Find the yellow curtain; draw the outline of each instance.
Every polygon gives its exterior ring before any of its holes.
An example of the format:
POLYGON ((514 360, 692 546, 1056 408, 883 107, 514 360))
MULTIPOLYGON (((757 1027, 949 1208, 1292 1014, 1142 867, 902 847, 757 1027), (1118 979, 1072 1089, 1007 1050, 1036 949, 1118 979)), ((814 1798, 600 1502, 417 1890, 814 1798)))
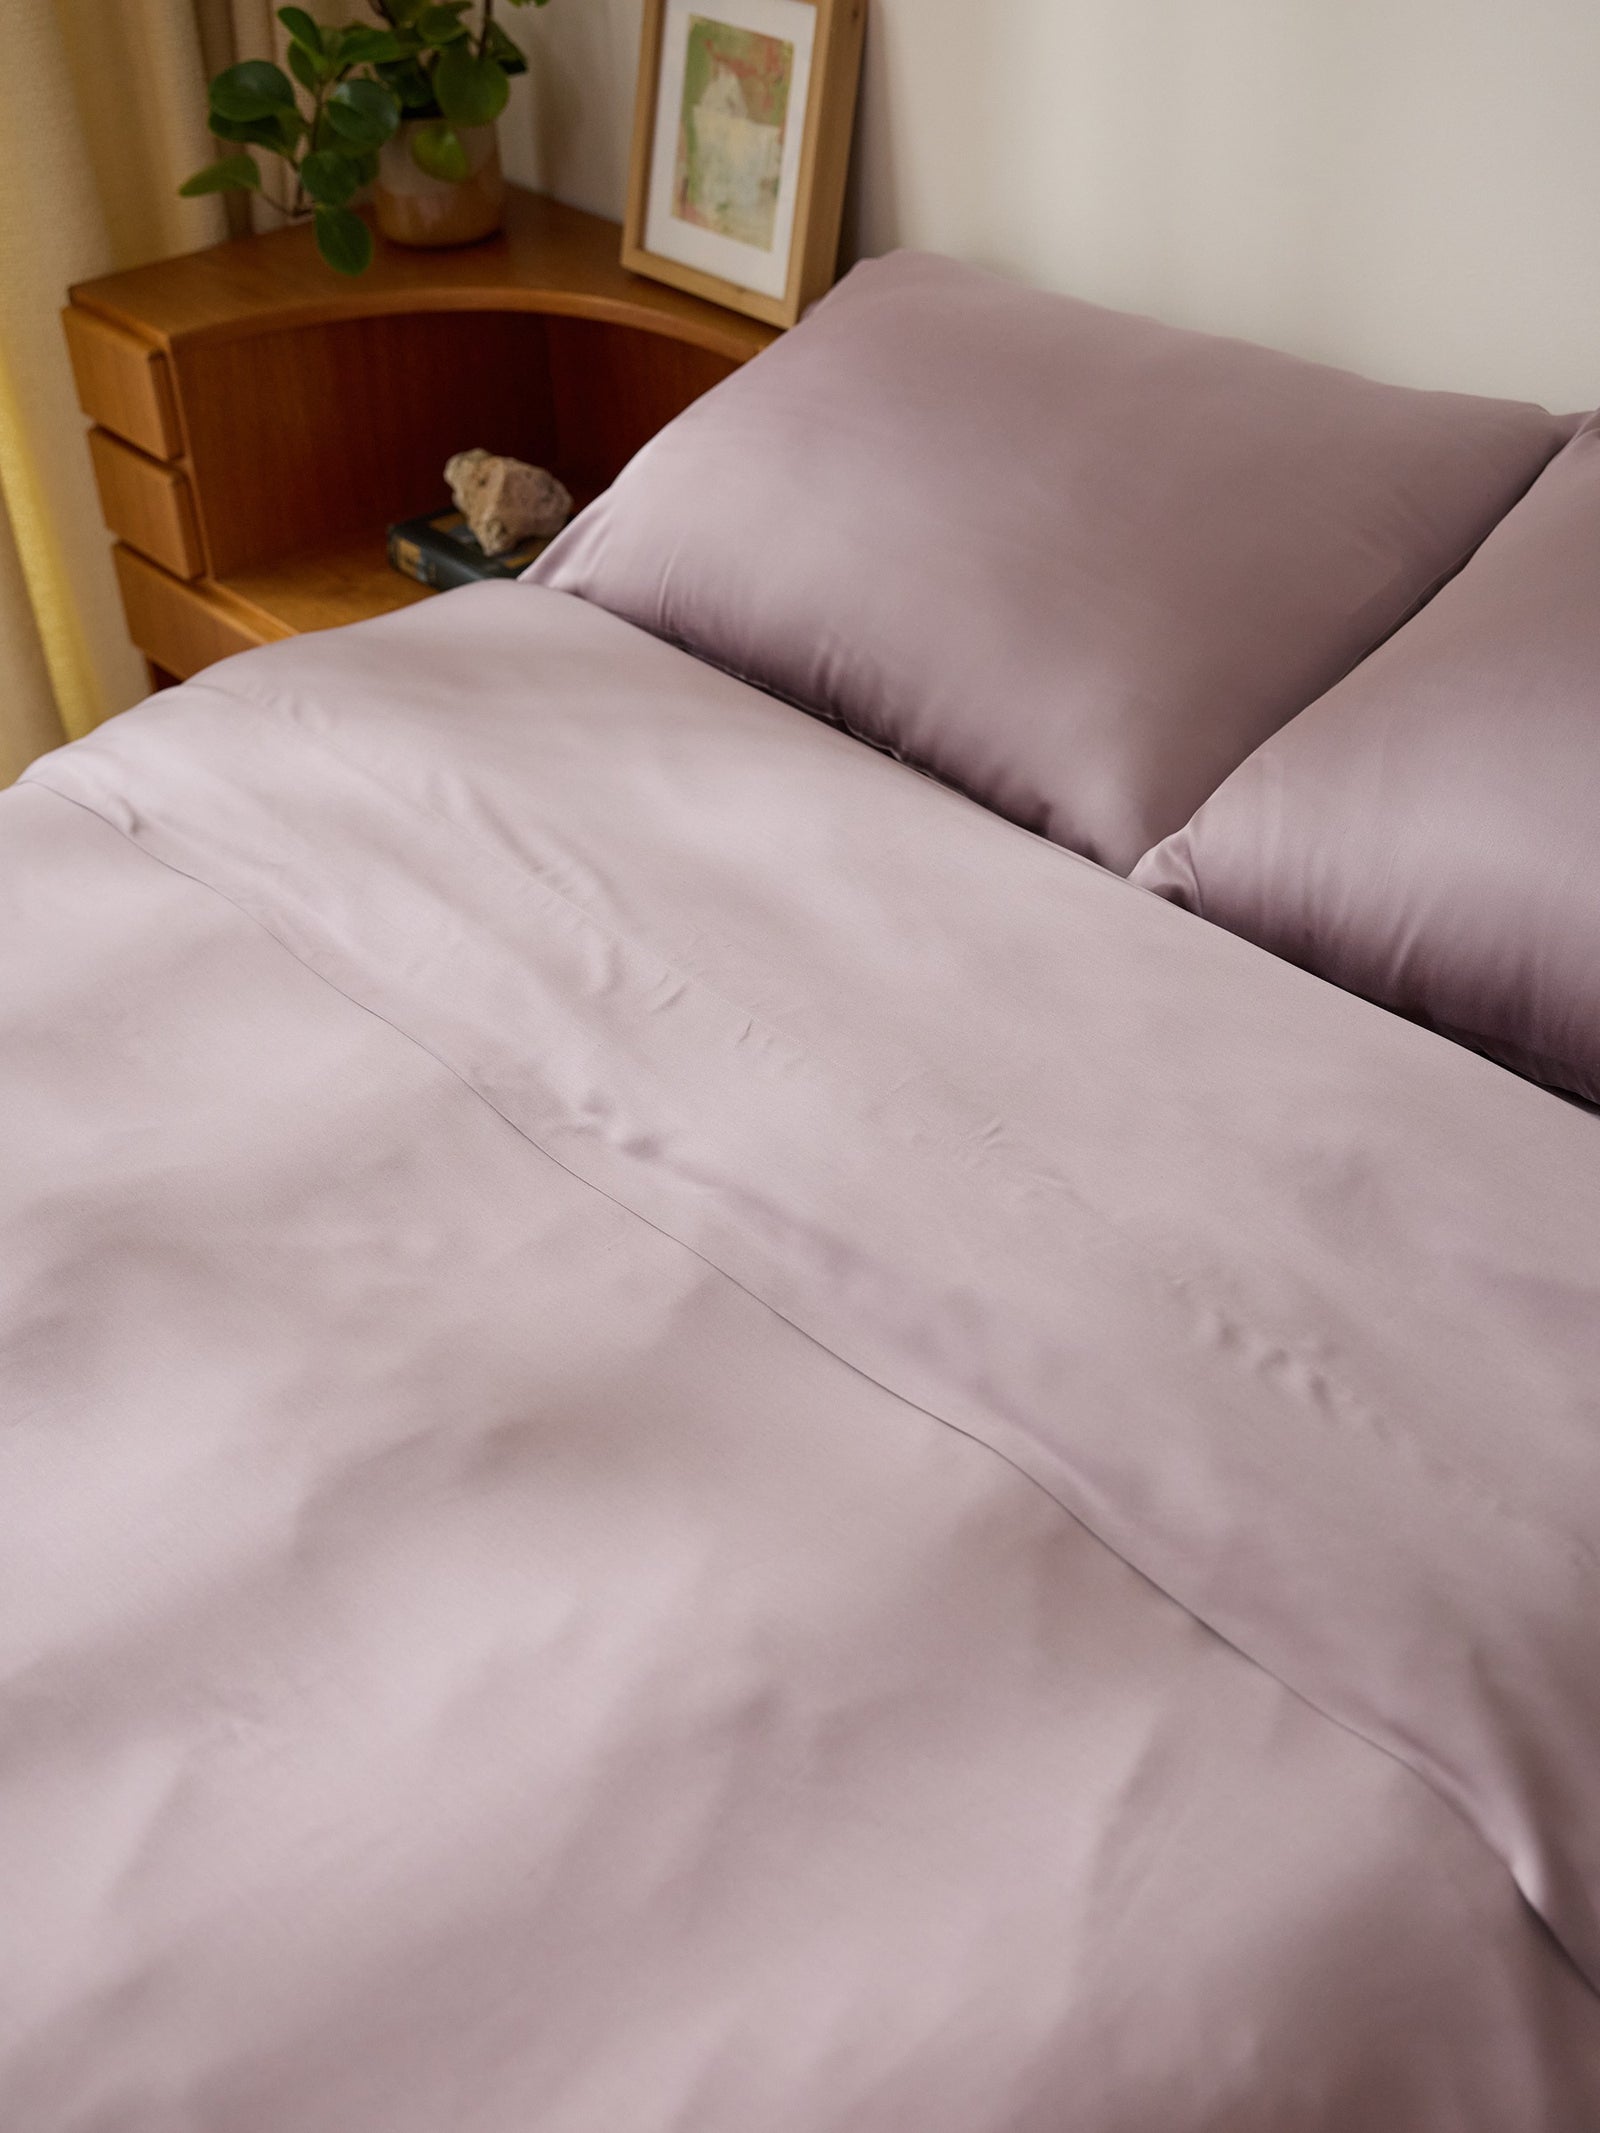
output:
POLYGON ((0 784, 15 776, 33 756, 131 703, 145 692, 143 669, 126 637, 58 316, 72 282, 214 241, 225 232, 218 200, 180 201, 175 186, 214 152, 205 129, 204 66, 192 0, 5 0, 9 92, 0 101, 0 784))

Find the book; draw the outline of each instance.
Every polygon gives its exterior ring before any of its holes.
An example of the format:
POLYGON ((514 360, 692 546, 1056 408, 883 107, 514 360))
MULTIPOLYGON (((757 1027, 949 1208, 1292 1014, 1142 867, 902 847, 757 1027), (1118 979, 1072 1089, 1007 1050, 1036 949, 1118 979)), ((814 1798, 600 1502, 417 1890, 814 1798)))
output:
POLYGON ((529 539, 501 556, 487 557, 468 529, 462 512, 447 508, 393 524, 388 529, 388 558, 393 568, 423 584, 442 589, 485 580, 513 579, 528 567, 549 544, 548 539, 529 539))

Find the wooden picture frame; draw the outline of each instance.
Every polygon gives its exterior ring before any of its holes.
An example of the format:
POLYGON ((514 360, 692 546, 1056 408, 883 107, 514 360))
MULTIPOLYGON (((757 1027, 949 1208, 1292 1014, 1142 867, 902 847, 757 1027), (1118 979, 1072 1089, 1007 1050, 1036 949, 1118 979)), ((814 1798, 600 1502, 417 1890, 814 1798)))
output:
POLYGON ((645 0, 627 206, 621 256, 623 266, 785 329, 834 281, 866 14, 866 0, 645 0))

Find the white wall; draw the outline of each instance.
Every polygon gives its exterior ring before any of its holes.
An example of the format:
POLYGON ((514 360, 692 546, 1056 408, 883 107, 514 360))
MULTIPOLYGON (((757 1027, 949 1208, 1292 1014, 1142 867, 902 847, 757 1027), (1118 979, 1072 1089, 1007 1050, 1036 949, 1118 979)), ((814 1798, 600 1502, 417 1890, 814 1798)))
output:
MULTIPOLYGON (((1572 408, 1600 403, 1600 4, 1595 0, 873 0, 846 246, 870 254, 900 243, 932 247, 1100 300, 1243 335, 1406 382, 1521 395, 1572 408)), ((620 215, 632 104, 640 0, 557 0, 511 19, 535 66, 506 123, 513 172, 581 204, 620 215)))

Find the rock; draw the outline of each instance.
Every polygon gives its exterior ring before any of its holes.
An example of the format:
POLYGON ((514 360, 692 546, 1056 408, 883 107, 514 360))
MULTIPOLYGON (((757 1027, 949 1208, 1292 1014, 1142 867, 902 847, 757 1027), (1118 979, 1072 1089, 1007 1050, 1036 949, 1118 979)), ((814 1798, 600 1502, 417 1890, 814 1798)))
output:
POLYGON ((573 510, 573 498, 562 483, 549 470, 476 448, 454 454, 443 471, 458 509, 464 514, 474 537, 487 557, 501 555, 526 538, 548 538, 560 530, 573 510))

